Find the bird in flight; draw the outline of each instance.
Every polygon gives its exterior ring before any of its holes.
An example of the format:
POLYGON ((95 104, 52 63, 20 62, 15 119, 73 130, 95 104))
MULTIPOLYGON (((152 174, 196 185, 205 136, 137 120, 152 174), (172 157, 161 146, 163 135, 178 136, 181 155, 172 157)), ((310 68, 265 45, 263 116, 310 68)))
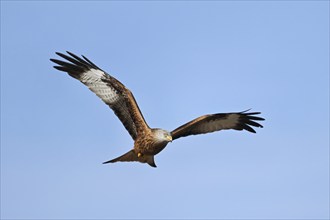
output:
POLYGON ((255 121, 261 121, 265 119, 257 116, 261 112, 250 112, 246 111, 230 113, 221 113, 204 115, 197 118, 184 124, 170 132, 159 128, 150 128, 146 122, 131 91, 115 78, 105 72, 84 56, 80 57, 72 53, 67 51, 67 54, 55 52, 59 56, 66 60, 50 59, 53 62, 57 64, 54 68, 64 72, 83 83, 114 111, 134 141, 134 148, 123 155, 103 163, 112 163, 120 161, 125 162, 137 161, 142 163, 146 163, 153 167, 156 167, 154 156, 160 152, 166 147, 168 143, 179 138, 191 135, 195 135, 230 129, 239 130, 246 130, 255 134, 255 130, 251 127, 264 127, 255 121))

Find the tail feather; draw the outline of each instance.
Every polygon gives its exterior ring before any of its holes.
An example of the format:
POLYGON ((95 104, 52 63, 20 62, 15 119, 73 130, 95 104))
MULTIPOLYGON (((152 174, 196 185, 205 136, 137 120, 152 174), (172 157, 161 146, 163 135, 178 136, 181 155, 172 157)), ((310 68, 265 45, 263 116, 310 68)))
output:
POLYGON ((119 162, 131 162, 135 161, 143 163, 147 163, 151 166, 153 167, 157 167, 154 160, 154 156, 152 155, 144 155, 140 157, 139 158, 133 149, 128 152, 118 157, 108 161, 104 162, 103 163, 103 164, 119 162))
POLYGON ((135 150, 132 150, 118 157, 108 161, 107 161, 102 164, 112 163, 120 161, 126 162, 133 161, 138 161, 138 158, 135 152, 133 151, 135 150))
POLYGON ((154 156, 153 155, 151 156, 147 156, 146 160, 147 159, 146 163, 147 162, 151 167, 155 167, 156 168, 157 167, 154 160, 154 156))

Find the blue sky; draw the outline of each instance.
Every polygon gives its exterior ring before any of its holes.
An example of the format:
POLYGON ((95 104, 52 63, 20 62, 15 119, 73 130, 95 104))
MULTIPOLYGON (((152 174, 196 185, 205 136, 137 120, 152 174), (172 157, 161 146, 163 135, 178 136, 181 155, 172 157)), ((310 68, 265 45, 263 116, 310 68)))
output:
POLYGON ((55 1, 45 2, 1 1, 1 218, 59 219, 166 218, 267 219, 329 219, 329 1, 179 1, 139 1, 96 1, 55 1), (255 111, 261 111, 266 120, 256 134, 238 131, 226 131, 176 140, 156 157, 157 169, 138 163, 120 163, 102 166, 102 162, 118 156, 132 148, 133 142, 119 121, 108 107, 79 82, 52 68, 49 58, 54 58, 56 51, 63 52, 67 50, 84 55, 125 84, 134 94, 149 126, 171 130, 198 116, 209 113, 240 111, 251 108, 255 111))

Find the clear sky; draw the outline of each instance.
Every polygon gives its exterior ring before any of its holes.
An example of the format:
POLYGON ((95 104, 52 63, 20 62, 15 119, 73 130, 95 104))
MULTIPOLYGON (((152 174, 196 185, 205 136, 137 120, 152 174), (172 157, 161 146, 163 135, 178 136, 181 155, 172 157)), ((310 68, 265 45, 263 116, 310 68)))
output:
POLYGON ((49 1, 1 1, 1 218, 59 219, 166 218, 267 219, 329 219, 329 1, 155 1, 110 1, 49 1), (133 141, 120 122, 109 108, 82 84, 67 75, 52 68, 49 58, 55 58, 55 51, 63 52, 67 50, 84 55, 125 84, 134 94, 149 126, 171 130, 198 116, 209 113, 241 111, 249 109, 262 112, 264 128, 253 134, 243 131, 224 131, 176 140, 156 157, 157 169, 138 163, 121 163, 102 165, 104 161, 117 157, 132 148, 133 141))

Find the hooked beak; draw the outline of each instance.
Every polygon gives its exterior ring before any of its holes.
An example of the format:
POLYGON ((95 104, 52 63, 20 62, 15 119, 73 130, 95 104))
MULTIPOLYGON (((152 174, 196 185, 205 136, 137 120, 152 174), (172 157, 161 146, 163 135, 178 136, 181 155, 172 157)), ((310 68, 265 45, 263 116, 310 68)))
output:
POLYGON ((172 142, 172 136, 167 136, 167 140, 170 142, 172 142))

